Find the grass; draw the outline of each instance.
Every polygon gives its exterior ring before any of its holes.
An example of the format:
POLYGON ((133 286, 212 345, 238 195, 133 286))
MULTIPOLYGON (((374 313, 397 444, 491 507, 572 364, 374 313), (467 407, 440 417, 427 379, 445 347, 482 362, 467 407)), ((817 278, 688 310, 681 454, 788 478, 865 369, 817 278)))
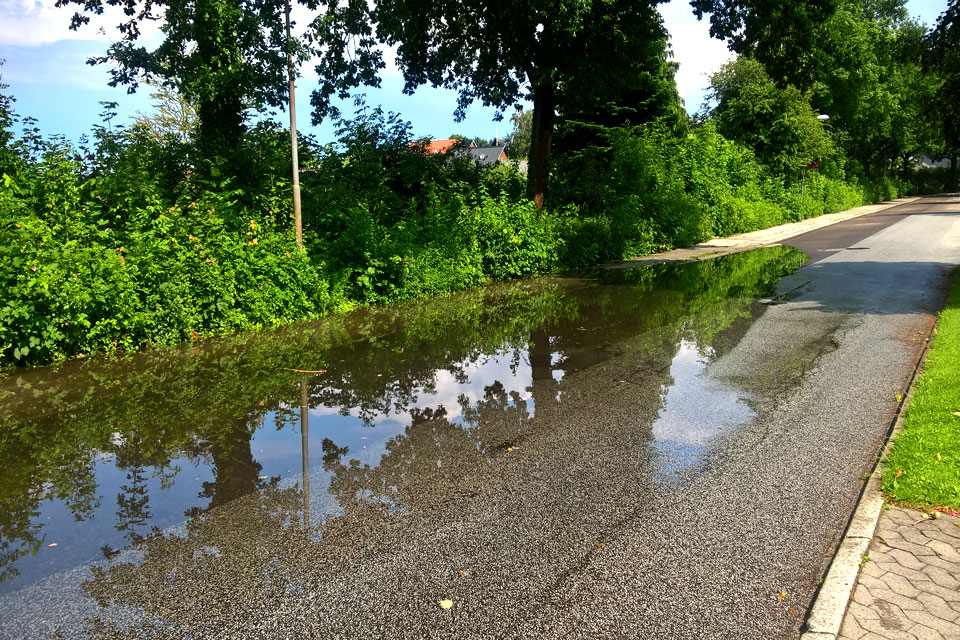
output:
POLYGON ((882 489, 889 499, 897 503, 931 509, 960 509, 960 273, 958 273, 939 319, 936 332, 904 419, 903 430, 896 438, 893 448, 884 465, 882 489))

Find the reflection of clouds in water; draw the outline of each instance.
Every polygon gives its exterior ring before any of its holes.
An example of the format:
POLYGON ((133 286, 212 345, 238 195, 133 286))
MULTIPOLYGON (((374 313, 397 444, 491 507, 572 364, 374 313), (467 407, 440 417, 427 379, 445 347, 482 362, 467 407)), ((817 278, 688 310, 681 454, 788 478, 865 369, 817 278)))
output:
MULTIPOLYGON (((369 416, 378 426, 382 423, 395 423, 405 427, 412 425, 411 409, 437 408, 442 405, 446 410, 446 418, 454 422, 463 412, 460 398, 465 398, 471 407, 484 397, 484 388, 499 381, 508 394, 515 391, 523 401, 532 396, 528 390, 532 380, 531 368, 525 357, 515 361, 513 350, 502 350, 490 355, 485 355, 475 360, 463 361, 457 366, 436 370, 431 390, 422 389, 417 395, 417 400, 406 406, 400 411, 378 412, 369 416), (449 369, 460 369, 467 377, 467 383, 461 383, 449 369)), ((317 417, 343 413, 341 408, 319 405, 310 409, 310 415, 317 417)), ((348 415, 359 418, 361 413, 357 407, 350 407, 348 415)))
POLYGON ((681 340, 678 351, 671 364, 670 373, 674 384, 667 388, 663 407, 652 428, 654 440, 651 445, 660 455, 660 475, 668 475, 692 469, 699 465, 703 456, 707 451, 707 444, 710 439, 727 429, 747 423, 755 417, 754 413, 743 401, 743 396, 735 390, 709 377, 705 371, 713 355, 711 350, 706 357, 700 354, 695 344, 681 340))
MULTIPOLYGON (((372 468, 378 466, 387 452, 388 443, 412 425, 412 410, 442 407, 446 410, 445 418, 455 423, 463 416, 464 406, 475 406, 484 396, 484 388, 499 382, 507 394, 516 393, 522 401, 529 403, 532 395, 528 390, 532 383, 531 369, 525 355, 518 358, 515 351, 505 349, 435 371, 431 382, 416 393, 416 401, 405 406, 399 411, 381 412, 363 416, 371 421, 362 427, 359 407, 349 407, 346 416, 341 407, 321 404, 310 408, 309 444, 311 495, 311 509, 319 518, 343 513, 338 504, 328 493, 331 474, 322 468, 322 440, 329 437, 338 447, 348 447, 349 451, 343 457, 344 462, 352 460, 372 468), (454 375, 451 370, 462 371, 466 378, 461 375, 454 375)), ((251 444, 266 476, 282 475, 280 486, 286 489, 302 482, 299 465, 301 441, 290 438, 287 431, 257 430, 251 444)), ((299 430, 299 416, 294 413, 291 422, 299 430)), ((269 414, 264 422, 274 419, 269 414)), ((285 407, 294 410, 299 407, 285 407)))

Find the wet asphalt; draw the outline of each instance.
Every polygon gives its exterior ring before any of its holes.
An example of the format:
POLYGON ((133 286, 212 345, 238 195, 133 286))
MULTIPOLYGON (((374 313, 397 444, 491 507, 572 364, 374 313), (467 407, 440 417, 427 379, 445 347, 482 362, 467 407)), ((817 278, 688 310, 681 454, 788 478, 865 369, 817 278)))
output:
MULTIPOLYGON (((651 362, 649 349, 620 345, 616 356, 568 376, 561 410, 542 403, 531 421, 513 421, 508 410, 489 414, 504 446, 484 456, 451 440, 460 436, 424 420, 394 446, 410 448, 404 467, 359 471, 356 486, 403 487, 405 509, 393 514, 358 500, 318 534, 281 526, 269 516, 295 497, 273 489, 239 498, 195 520, 177 540, 159 537, 148 541, 114 572, 97 569, 81 588, 67 576, 17 592, 31 625, 19 637, 51 637, 43 615, 58 619, 68 633, 96 637, 255 638, 795 638, 893 418, 960 257, 960 197, 928 199, 798 236, 789 242, 815 259, 779 283, 777 295, 757 309, 758 319, 737 328, 733 348, 710 362, 698 376, 713 392, 699 394, 684 413, 691 422, 716 420, 726 393, 734 389, 750 420, 712 435, 698 463, 665 476, 649 450, 650 433, 665 402, 662 386, 682 374, 651 362)), ((341 495, 358 491, 346 478, 341 495)))

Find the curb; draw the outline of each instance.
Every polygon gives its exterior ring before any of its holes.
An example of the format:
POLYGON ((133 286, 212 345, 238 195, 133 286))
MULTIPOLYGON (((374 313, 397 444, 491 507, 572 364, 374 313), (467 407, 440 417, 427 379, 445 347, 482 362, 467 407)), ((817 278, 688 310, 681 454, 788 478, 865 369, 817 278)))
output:
POLYGON ((862 561, 874 536, 885 501, 880 490, 883 462, 890 452, 896 435, 901 432, 905 410, 913 396, 917 377, 925 360, 937 323, 933 324, 924 343, 923 348, 909 380, 907 392, 899 405, 892 425, 887 434, 884 446, 861 493, 857 506, 847 526, 845 533, 809 611, 800 640, 837 640, 846 611, 857 581, 862 561))
POLYGON ((724 237, 716 237, 697 245, 601 265, 604 269, 623 269, 645 264, 694 262, 723 256, 763 247, 779 245, 786 239, 848 220, 916 202, 922 198, 911 196, 887 202, 863 206, 836 213, 826 214, 751 232, 724 237))

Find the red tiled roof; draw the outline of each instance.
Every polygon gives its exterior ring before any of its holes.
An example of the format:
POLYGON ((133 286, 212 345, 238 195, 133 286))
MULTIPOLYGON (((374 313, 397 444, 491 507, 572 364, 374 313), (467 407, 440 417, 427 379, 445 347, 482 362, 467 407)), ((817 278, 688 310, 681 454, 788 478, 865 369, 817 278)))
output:
MULTIPOLYGON (((459 142, 457 139, 439 139, 437 140, 432 140, 424 147, 424 151, 429 154, 447 153, 453 146, 459 142)), ((420 144, 419 142, 410 143, 410 146, 416 146, 420 144)), ((471 142, 470 147, 476 146, 471 142)))

